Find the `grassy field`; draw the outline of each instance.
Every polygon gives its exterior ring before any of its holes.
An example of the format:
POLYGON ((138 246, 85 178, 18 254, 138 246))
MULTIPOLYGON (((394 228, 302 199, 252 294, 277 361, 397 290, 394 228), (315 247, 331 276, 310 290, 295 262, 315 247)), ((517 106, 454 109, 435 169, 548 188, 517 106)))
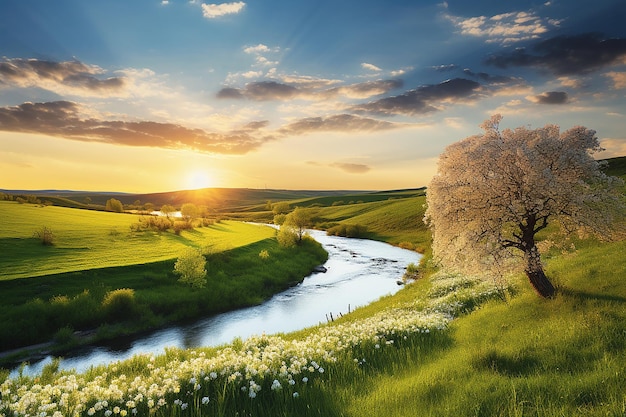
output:
POLYGON ((197 228, 192 231, 184 231, 180 234, 147 232, 131 233, 130 226, 138 221, 137 215, 73 209, 53 206, 43 206, 4 201, 0 201, 0 218, 7 219, 0 231, 0 267, 2 280, 116 266, 148 263, 176 258, 181 251, 188 246, 201 247, 207 246, 216 252, 247 245, 274 236, 273 230, 239 222, 224 222, 208 227, 197 228), (33 233, 45 226, 52 230, 56 238, 55 245, 46 247, 33 238, 33 233))
POLYGON ((558 281, 559 293, 553 301, 538 298, 523 277, 513 281, 504 300, 502 291, 477 278, 439 274, 407 286, 396 295, 384 298, 331 323, 280 336, 260 336, 221 347, 189 350, 172 349, 160 357, 145 355, 79 375, 56 371, 53 364, 35 378, 25 377, 6 380, 0 387, 3 393, 0 411, 7 415, 59 411, 68 416, 74 412, 85 415, 129 414, 167 416, 223 415, 355 417, 390 416, 623 416, 626 411, 626 292, 625 241, 607 244, 586 242, 574 253, 555 256, 547 261, 547 272, 558 281), (50 401, 66 395, 64 403, 50 401))
POLYGON ((296 248, 285 248, 278 245, 273 228, 231 221, 224 221, 205 227, 182 231, 179 235, 169 232, 131 232, 129 226, 138 220, 138 216, 0 201, 0 215, 12 220, 0 233, 0 265, 2 272, 0 287, 4 308, 0 310, 0 351, 53 340, 65 346, 79 341, 72 337, 73 331, 97 330, 91 338, 103 339, 150 329, 175 321, 203 316, 256 304, 298 282, 326 259, 326 253, 317 243, 308 241, 296 248), (199 248, 207 260, 207 286, 199 290, 179 283, 174 271, 174 264, 181 251, 189 247, 199 248), (32 237, 34 230, 45 225, 55 233, 56 243, 47 247, 32 237), (117 294, 119 300, 112 306, 104 300, 117 294), (258 255, 263 251, 268 253, 265 259, 258 255), (128 289, 126 297, 118 291, 128 289))

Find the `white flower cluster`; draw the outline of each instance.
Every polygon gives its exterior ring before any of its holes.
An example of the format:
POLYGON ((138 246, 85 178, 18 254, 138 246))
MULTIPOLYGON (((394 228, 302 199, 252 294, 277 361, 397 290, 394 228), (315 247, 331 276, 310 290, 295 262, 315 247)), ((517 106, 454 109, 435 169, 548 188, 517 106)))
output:
POLYGON ((369 347, 380 349, 418 333, 422 334, 445 329, 448 323, 458 312, 462 312, 464 302, 473 298, 483 300, 495 293, 495 289, 478 280, 468 283, 464 277, 440 275, 434 278, 430 298, 390 308, 363 320, 328 324, 314 329, 305 339, 287 340, 279 336, 254 336, 240 343, 225 347, 212 354, 201 351, 188 351, 168 360, 163 366, 157 366, 154 356, 140 355, 131 359, 136 373, 130 377, 118 371, 125 363, 112 364, 101 371, 93 370, 84 374, 63 372, 51 383, 44 385, 38 383, 40 378, 21 377, 4 381, 0 387, 0 417, 37 416, 71 416, 88 415, 121 416, 151 413, 162 407, 177 407, 180 411, 190 407, 208 406, 211 400, 208 393, 219 391, 214 387, 231 387, 230 392, 242 392, 252 399, 264 391, 287 391, 294 399, 299 397, 298 387, 303 387, 313 378, 322 378, 326 367, 331 367, 343 353, 349 355, 358 348, 369 347))

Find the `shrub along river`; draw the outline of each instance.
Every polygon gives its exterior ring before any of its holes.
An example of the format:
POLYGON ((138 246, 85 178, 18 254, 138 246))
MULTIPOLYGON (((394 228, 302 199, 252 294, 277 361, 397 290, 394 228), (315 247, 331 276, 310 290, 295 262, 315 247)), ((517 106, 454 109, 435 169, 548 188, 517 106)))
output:
MULTIPOLYGON (((328 260, 324 265, 328 272, 316 272, 305 278, 302 283, 274 296, 269 300, 260 305, 221 314, 187 324, 173 326, 141 336, 96 346, 83 347, 67 354, 60 363, 60 369, 74 369, 82 373, 90 367, 126 359, 134 355, 143 353, 162 354, 167 347, 191 348, 202 346, 214 346, 231 342, 235 338, 245 338, 255 335, 295 331, 321 323, 369 303, 383 296, 397 292, 400 288, 397 281, 401 279, 408 264, 418 263, 421 256, 416 252, 402 249, 377 241, 327 236, 325 232, 312 230, 310 235, 321 244, 329 254, 328 260)), ((52 361, 52 356, 31 364, 23 369, 24 374, 39 374, 43 367, 52 361)))

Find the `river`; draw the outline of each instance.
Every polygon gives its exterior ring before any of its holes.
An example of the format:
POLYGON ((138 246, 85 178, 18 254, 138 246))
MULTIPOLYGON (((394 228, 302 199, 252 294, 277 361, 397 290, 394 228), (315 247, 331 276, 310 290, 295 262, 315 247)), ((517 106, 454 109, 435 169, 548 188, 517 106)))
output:
MULTIPOLYGON (((327 236, 325 232, 310 230, 312 237, 320 243, 329 254, 328 260, 324 265, 328 271, 324 273, 314 273, 304 279, 302 283, 276 295, 260 305, 225 313, 199 320, 190 324, 172 326, 137 338, 79 349, 67 355, 60 363, 60 369, 74 369, 81 373, 90 367, 126 359, 134 355, 144 353, 163 354, 166 347, 190 348, 202 346, 213 346, 229 343, 236 337, 244 339, 253 335, 289 332, 326 322, 331 316, 335 317, 376 300, 382 296, 395 293, 401 288, 397 283, 409 263, 418 263, 421 255, 377 241, 327 236)), ((24 367, 23 374, 39 374, 44 366, 52 361, 52 356, 24 367)))

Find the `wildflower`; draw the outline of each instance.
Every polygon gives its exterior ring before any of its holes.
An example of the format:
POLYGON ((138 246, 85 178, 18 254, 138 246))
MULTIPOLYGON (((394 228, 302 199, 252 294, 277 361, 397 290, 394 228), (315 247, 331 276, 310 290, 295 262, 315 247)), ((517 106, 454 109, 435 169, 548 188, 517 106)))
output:
POLYGON ((307 378, 306 376, 302 378, 302 382, 306 384, 308 381, 308 376, 307 378))
POLYGON ((90 407, 92 408, 89 408, 88 413, 89 416, 93 416, 96 412, 96 411, 94 407, 90 407))
POLYGON ((210 401, 208 396, 206 396, 201 399, 202 404, 205 405, 209 403, 209 401, 210 401))
POLYGON ((107 409, 104 414, 105 417, 110 417, 113 413, 112 411, 107 409))
POLYGON ((299 397, 299 393, 298 392, 294 392, 293 394, 293 398, 297 398, 299 397))
POLYGON ((279 381, 275 379, 272 384, 271 386, 271 390, 278 390, 282 388, 282 387, 279 381))

